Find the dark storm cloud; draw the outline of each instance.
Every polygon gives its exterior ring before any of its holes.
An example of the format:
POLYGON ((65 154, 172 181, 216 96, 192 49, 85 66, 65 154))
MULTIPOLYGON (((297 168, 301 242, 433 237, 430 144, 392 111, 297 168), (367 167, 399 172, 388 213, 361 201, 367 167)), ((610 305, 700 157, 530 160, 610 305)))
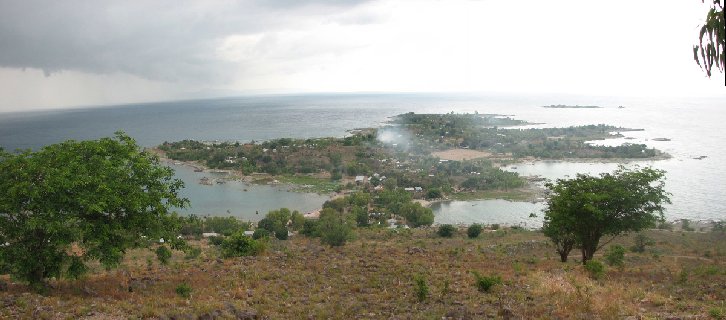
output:
POLYGON ((0 67, 41 69, 47 74, 64 70, 74 70, 92 73, 122 72, 154 80, 198 82, 226 82, 233 76, 233 65, 219 58, 215 50, 225 36, 233 34, 252 34, 294 27, 301 19, 335 14, 364 1, 280 0, 276 1, 182 1, 176 0, 146 1, 108 1, 76 0, 53 1, 23 0, 12 1, 0 0, 0 67))

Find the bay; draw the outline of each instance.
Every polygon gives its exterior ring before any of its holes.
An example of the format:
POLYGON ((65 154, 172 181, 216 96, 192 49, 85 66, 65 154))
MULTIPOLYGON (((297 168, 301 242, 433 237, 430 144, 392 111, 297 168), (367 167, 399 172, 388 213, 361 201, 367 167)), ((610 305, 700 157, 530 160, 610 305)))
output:
MULTIPOLYGON (((93 107, 53 111, 0 113, 0 146, 7 150, 22 148, 35 148, 69 139, 83 140, 111 136, 116 130, 124 130, 143 146, 154 146, 163 142, 186 139, 232 141, 255 141, 286 137, 304 138, 328 136, 343 137, 349 129, 384 125, 388 117, 410 111, 421 113, 470 112, 506 114, 538 124, 532 127, 558 127, 601 123, 645 130, 624 133, 629 138, 603 142, 610 144, 629 142, 643 143, 672 154, 671 160, 631 162, 626 166, 645 165, 667 170, 667 190, 672 193, 672 204, 667 207, 667 219, 726 219, 726 196, 723 190, 726 172, 720 165, 726 161, 726 153, 723 149, 726 133, 721 127, 726 121, 723 98, 627 98, 566 95, 518 95, 500 94, 478 95, 416 94, 310 94, 306 95, 275 95, 93 107), (595 109, 553 109, 540 107, 549 104, 600 105, 595 109), (656 141, 655 138, 667 138, 671 141, 656 141)), ((222 215, 231 214, 254 220, 268 208, 287 207, 304 211, 319 207, 327 197, 323 195, 293 193, 270 186, 245 186, 237 183, 209 186, 200 186, 196 175, 187 169, 175 168, 179 177, 187 182, 184 193, 193 203, 188 213, 222 215)), ((472 202, 433 205, 437 223, 469 223, 473 222, 535 225, 541 222, 540 205, 500 200, 483 200, 472 202), (530 213, 534 213, 540 218, 529 218, 530 213)), ((578 173, 595 174, 614 170, 618 164, 593 162, 579 163, 551 161, 516 164, 508 169, 526 175, 540 175, 550 179, 571 177, 578 173)))

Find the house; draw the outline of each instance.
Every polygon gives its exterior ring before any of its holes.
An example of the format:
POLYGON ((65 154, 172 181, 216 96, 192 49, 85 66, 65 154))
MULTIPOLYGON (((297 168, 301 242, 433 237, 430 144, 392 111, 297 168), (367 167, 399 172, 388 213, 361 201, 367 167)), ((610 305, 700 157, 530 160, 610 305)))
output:
POLYGON ((355 178, 355 182, 358 183, 364 183, 365 181, 365 176, 356 176, 355 178))
POLYGON ((410 191, 411 192, 415 191, 415 189, 411 187, 407 187, 403 189, 406 191, 410 191))
POLYGON ((254 231, 246 230, 245 232, 244 230, 244 235, 250 237, 252 237, 254 233, 254 231))
POLYGON ((221 235, 215 232, 210 232, 208 233, 202 233, 202 237, 206 238, 211 237, 216 237, 221 235))

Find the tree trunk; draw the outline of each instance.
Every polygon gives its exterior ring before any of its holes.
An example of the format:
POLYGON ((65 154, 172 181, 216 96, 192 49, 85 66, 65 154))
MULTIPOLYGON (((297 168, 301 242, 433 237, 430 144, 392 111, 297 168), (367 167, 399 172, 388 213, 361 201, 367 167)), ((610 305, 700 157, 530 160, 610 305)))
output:
POLYGON ((567 262, 568 257, 569 253, 569 251, 567 252, 561 251, 559 252, 558 252, 560 256, 561 262, 567 262))
POLYGON ((587 261, 591 260, 592 259, 597 248, 597 244, 593 245, 583 245, 582 250, 582 261, 583 265, 585 265, 587 261))

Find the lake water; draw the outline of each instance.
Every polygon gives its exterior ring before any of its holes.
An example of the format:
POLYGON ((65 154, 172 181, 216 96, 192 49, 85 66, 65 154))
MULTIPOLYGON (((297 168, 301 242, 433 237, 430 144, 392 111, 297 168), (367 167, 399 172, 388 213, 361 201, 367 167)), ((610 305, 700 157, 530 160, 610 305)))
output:
MULTIPOLYGON (((470 112, 506 114, 535 123, 543 123, 535 127, 557 127, 600 123, 645 130, 625 133, 631 140, 621 139, 605 143, 640 142, 667 152, 673 156, 670 160, 637 162, 667 171, 667 190, 672 193, 673 204, 667 207, 666 217, 670 219, 726 219, 726 194, 724 190, 726 153, 723 149, 726 133, 721 127, 726 121, 724 98, 696 99, 651 99, 542 95, 520 96, 506 95, 362 94, 329 95, 266 96, 139 104, 68 110, 19 113, 0 113, 0 146, 8 150, 19 148, 34 148, 68 139, 97 139, 122 129, 144 146, 185 139, 250 141, 286 137, 300 138, 345 135, 347 129, 380 126, 391 116, 410 111, 419 113, 470 112), (601 109, 547 109, 540 106, 552 104, 600 105, 601 109), (654 141, 653 138, 668 138, 672 141, 654 141), (701 160, 692 159, 699 156, 708 156, 701 160)), ((182 194, 191 200, 193 206, 187 212, 216 215, 231 214, 257 221, 263 213, 275 208, 284 207, 306 211, 318 208, 327 197, 313 194, 301 194, 270 186, 247 186, 240 182, 209 186, 198 185, 199 174, 186 167, 175 167, 178 176, 186 181, 187 187, 182 194)), ((452 202, 433 205, 437 223, 490 223, 517 224, 535 227, 541 222, 541 204, 495 200, 452 202)), ((617 163, 578 163, 546 161, 520 164, 510 170, 526 175, 540 175, 552 179, 574 176, 577 172, 594 174, 615 170, 617 163)))

